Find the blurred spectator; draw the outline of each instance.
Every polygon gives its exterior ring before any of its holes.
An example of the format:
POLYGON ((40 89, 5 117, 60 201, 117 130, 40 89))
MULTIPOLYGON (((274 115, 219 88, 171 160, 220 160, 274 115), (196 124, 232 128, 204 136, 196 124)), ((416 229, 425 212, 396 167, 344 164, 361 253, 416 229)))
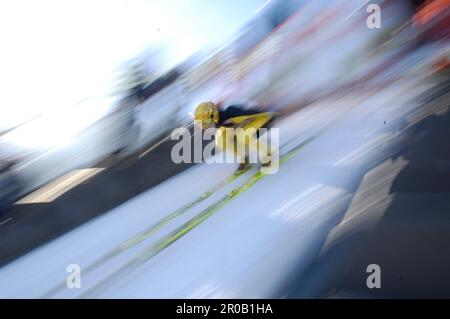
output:
POLYGON ((413 24, 418 33, 418 38, 420 42, 436 41, 441 40, 446 40, 450 39, 450 0, 428 0, 421 6, 419 8, 413 18, 413 24))

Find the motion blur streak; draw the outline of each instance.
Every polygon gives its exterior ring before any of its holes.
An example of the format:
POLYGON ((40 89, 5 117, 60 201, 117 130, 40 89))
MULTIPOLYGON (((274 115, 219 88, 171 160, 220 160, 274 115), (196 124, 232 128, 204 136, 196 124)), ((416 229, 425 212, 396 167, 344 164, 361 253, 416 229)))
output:
POLYGON ((55 180, 49 183, 38 190, 26 196, 18 201, 17 204, 26 204, 44 202, 50 202, 54 200, 66 192, 70 190, 91 177, 103 170, 103 168, 89 168, 85 169, 79 170, 74 170, 55 180))
MULTIPOLYGON (((450 255, 445 253, 450 245, 450 75, 450 0, 384 0, 362 1, 320 0, 178 1, 101 1, 93 6, 80 0, 63 6, 56 1, 29 5, 38 12, 53 12, 47 22, 28 14, 20 21, 12 14, 0 24, 23 26, 8 33, 7 41, 22 43, 19 54, 8 49, 1 61, 7 71, 0 112, 0 298, 233 298, 450 297, 450 255), (176 142, 169 138, 174 129, 184 127, 192 131, 196 106, 208 100, 219 117, 231 110, 267 112, 276 116, 269 126, 280 130, 280 171, 270 175, 260 174, 258 164, 235 173, 238 164, 174 164, 170 154, 176 142), (380 289, 369 289, 366 284, 368 264, 380 265, 383 280, 380 289), (81 289, 69 289, 66 283, 70 263, 81 266, 81 289), (34 23, 40 36, 31 42, 21 41, 34 23), (380 15, 368 9, 369 3, 380 7, 380 15)), ((23 1, 9 8, 20 11, 23 1)))

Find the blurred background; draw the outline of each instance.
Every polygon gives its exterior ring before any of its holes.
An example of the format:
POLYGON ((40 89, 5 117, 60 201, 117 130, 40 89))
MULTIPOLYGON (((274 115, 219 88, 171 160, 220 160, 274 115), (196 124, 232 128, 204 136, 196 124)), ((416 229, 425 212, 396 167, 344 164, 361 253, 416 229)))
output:
POLYGON ((0 223, 0 297, 137 297, 141 298, 262 297, 450 297, 450 257, 446 251, 450 241, 450 125, 449 120, 450 0, 291 0, 201 1, 118 0, 114 1, 19 1, 1 4, 0 22, 3 45, 0 58, 0 223), (279 171, 240 193, 251 173, 219 187, 213 186, 233 173, 232 165, 178 164, 172 163, 170 133, 177 127, 190 127, 195 106, 208 99, 224 107, 235 104, 276 112, 282 154, 304 145, 279 171), (65 288, 66 266, 73 263, 81 265, 83 285, 81 289, 65 288), (368 289, 366 266, 379 263, 383 276, 381 289, 368 289), (380 28, 370 28, 370 3, 380 7, 380 28), (240 196, 228 195, 237 189, 240 196))

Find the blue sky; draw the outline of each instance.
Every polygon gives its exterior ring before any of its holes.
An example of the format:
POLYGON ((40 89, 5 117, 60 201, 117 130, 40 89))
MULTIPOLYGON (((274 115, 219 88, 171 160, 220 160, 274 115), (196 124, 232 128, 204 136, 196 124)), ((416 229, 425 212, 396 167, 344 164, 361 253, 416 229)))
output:
POLYGON ((172 48, 170 58, 174 61, 182 60, 202 46, 218 44, 228 38, 253 15, 266 0, 95 0, 40 0, 18 0, 0 3, 0 34, 2 43, 0 84, 3 88, 0 98, 0 129, 4 128, 41 112, 73 104, 91 94, 99 94, 109 83, 111 69, 119 62, 129 58, 150 44, 164 42, 172 48))

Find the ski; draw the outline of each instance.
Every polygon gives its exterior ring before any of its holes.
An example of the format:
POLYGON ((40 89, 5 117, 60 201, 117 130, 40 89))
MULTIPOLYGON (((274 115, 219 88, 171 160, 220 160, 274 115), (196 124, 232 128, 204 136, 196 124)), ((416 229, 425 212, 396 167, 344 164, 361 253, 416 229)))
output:
MULTIPOLYGON (((86 293, 83 297, 95 295, 104 290, 108 283, 113 282, 123 274, 128 273, 146 261, 150 259, 171 245, 210 217, 235 198, 253 185, 267 175, 258 171, 244 181, 245 182, 234 188, 220 199, 210 205, 187 222, 180 226, 170 233, 157 241, 142 252, 126 263, 110 275, 88 291, 86 293)), ((298 146, 284 155, 278 160, 279 166, 280 166, 294 156, 305 144, 303 143, 302 145, 298 146)))
MULTIPOLYGON (((147 249, 121 267, 115 272, 96 286, 86 293, 85 297, 94 291, 98 291, 112 277, 120 276, 120 273, 132 267, 132 268, 151 258, 172 244, 204 221, 237 196, 249 188, 266 175, 258 171, 246 179, 243 183, 235 187, 221 198, 210 205, 187 222, 176 228, 176 229, 153 244, 147 249)), ((217 191, 236 180, 252 167, 248 167, 241 173, 232 175, 215 185, 209 190, 203 193, 193 201, 186 204, 146 229, 122 243, 98 260, 84 269, 84 274, 89 273, 99 266, 142 242, 157 231, 174 219, 182 215, 198 204, 207 199, 217 191)), ((305 146, 313 138, 311 138, 292 149, 278 159, 279 166, 289 160, 305 146)), ((65 288, 65 282, 54 287, 41 297, 48 298, 59 290, 65 288)))

